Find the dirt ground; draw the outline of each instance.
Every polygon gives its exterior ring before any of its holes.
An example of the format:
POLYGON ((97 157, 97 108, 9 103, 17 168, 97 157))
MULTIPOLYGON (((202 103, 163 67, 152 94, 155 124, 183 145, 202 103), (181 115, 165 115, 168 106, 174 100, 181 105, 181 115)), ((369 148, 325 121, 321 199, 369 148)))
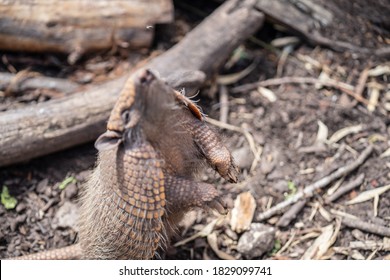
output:
MULTIPOLYGON (((253 248, 247 252, 237 248, 244 233, 231 229, 231 213, 222 218, 215 213, 198 210, 189 213, 164 256, 168 259, 217 259, 222 258, 253 259, 299 259, 307 257, 325 259, 390 259, 390 236, 347 225, 341 221, 345 216, 353 215, 375 227, 390 228, 390 190, 368 197, 364 202, 348 204, 349 201, 370 190, 379 190, 390 183, 390 69, 378 71, 390 66, 389 60, 383 57, 337 52, 317 46, 310 46, 302 40, 290 47, 273 47, 273 39, 291 36, 288 32, 279 30, 269 22, 264 27, 238 50, 239 57, 233 67, 224 69, 220 73, 238 73, 254 62, 257 66, 247 76, 236 81, 232 78, 227 85, 228 103, 221 103, 221 87, 214 82, 202 89, 197 97, 204 112, 212 119, 221 119, 221 107, 228 108, 227 123, 236 128, 217 126, 241 169, 239 184, 229 184, 218 178, 213 170, 206 170, 199 176, 200 180, 216 185, 229 206, 233 208, 238 195, 248 192, 253 196, 256 208, 251 225, 261 223, 272 228, 272 237, 264 246, 264 252, 255 255, 253 248), (277 226, 279 219, 291 206, 264 221, 259 221, 259 214, 284 201, 306 187, 356 160, 368 145, 373 145, 374 150, 362 164, 341 179, 332 180, 328 185, 307 198, 303 208, 286 226, 277 226), (326 201, 330 189, 340 188, 364 173, 363 182, 334 201, 326 201), (363 89, 360 97, 352 96, 366 68, 370 73, 363 83, 363 89), (273 85, 260 88, 254 83, 284 77, 273 85), (308 82, 301 79, 293 84, 291 77, 313 78, 308 82), (324 251, 318 252, 316 241, 326 245, 324 251), (214 224, 209 233, 199 234, 206 226, 214 224), (322 87, 317 81, 337 81, 322 87), (290 50, 286 59, 281 59, 283 51, 290 50), (254 141, 254 148, 248 141, 248 133, 254 141), (254 152, 259 156, 257 161, 254 152)), ((9 167, 0 169, 0 187, 6 185, 18 202, 15 209, 7 210, 0 204, 0 258, 14 257, 51 248, 58 248, 77 242, 77 198, 95 163, 96 153, 92 142, 78 147, 9 167), (62 190, 58 187, 68 178, 70 183, 62 190)), ((109 80, 129 70, 134 63, 149 54, 129 54, 127 50, 120 49, 113 52, 106 52, 90 55, 74 66, 67 65, 65 56, 54 54, 39 55, 15 53, 1 53, 0 72, 28 69, 50 76, 61 77, 85 83, 109 80)), ((379 1, 370 14, 358 4, 351 8, 348 1, 339 1, 341 7, 350 11, 342 24, 340 40, 349 32, 350 43, 366 47, 384 47, 390 44, 389 25, 376 25, 372 17, 380 18, 383 1, 379 1), (356 19, 366 28, 358 28, 352 19, 356 19)), ((162 50, 175 43, 202 18, 186 7, 180 7, 174 27, 160 28, 154 48, 162 50)), ((58 93, 36 90, 10 97, 0 94, 0 112, 61 97, 58 93)), ((323 34, 337 36, 326 29, 323 34)), ((215 6, 208 4, 206 10, 211 11, 215 6)), ((205 10, 203 3, 196 9, 205 10)))

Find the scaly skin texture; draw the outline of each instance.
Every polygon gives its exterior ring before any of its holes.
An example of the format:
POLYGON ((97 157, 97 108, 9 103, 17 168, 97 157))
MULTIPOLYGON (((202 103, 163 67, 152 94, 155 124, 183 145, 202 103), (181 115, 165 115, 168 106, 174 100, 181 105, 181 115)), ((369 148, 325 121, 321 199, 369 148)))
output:
POLYGON ((98 163, 84 191, 81 202, 79 251, 84 259, 149 259, 158 258, 161 251, 165 249, 178 223, 186 212, 194 207, 214 209, 224 214, 226 209, 215 188, 209 184, 196 182, 193 175, 206 163, 213 168, 224 178, 231 182, 236 182, 238 171, 228 150, 203 120, 202 114, 193 102, 158 79, 148 70, 141 70, 128 80, 110 116, 107 126, 107 130, 94 144, 99 151, 98 163))

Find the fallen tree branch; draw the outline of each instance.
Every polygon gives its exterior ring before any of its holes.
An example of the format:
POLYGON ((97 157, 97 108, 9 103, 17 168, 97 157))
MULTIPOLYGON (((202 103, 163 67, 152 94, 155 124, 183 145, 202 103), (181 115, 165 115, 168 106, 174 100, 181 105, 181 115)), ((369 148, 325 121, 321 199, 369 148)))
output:
POLYGON ((84 53, 95 50, 109 49, 117 45, 133 48, 145 48, 152 44, 154 29, 145 26, 152 26, 157 23, 168 23, 173 21, 173 4, 171 0, 157 0, 149 1, 129 0, 125 1, 105 0, 99 0, 99 4, 92 0, 82 1, 58 1, 36 0, 32 1, 15 0, 11 1, 1 1, 0 10, 0 48, 4 50, 38 52, 63 52, 69 54, 68 61, 72 64, 84 53))
POLYGON ((265 220, 271 217, 288 206, 292 205, 302 198, 308 198, 313 196, 315 191, 322 188, 326 186, 333 181, 337 179, 350 173, 362 164, 373 151, 373 146, 369 145, 360 155, 358 158, 347 165, 340 168, 334 172, 327 176, 306 187, 302 190, 298 192, 287 200, 283 201, 266 211, 256 216, 256 221, 260 221, 265 220))
MULTIPOLYGON (((348 51, 362 55, 373 55, 381 57, 390 57, 390 47, 386 46, 377 49, 375 48, 367 48, 354 45, 346 41, 331 39, 323 36, 319 27, 325 27, 330 26, 334 19, 338 17, 339 22, 344 20, 338 14, 334 14, 330 8, 333 4, 325 5, 319 5, 312 1, 302 0, 298 1, 286 0, 276 0, 272 1, 264 0, 257 0, 257 8, 264 12, 269 20, 284 26, 291 31, 294 31, 306 39, 311 44, 316 46, 321 45, 338 52, 348 51)), ((335 37, 343 31, 336 29, 334 32, 335 37)), ((343 11, 342 15, 345 16, 347 11, 343 11)), ((378 22, 382 21, 377 17, 378 22)))
POLYGON ((342 224, 343 224, 348 227, 353 228, 354 228, 367 232, 383 236, 390 237, 390 228, 388 227, 382 226, 377 224, 369 223, 359 219, 351 219, 343 216, 342 220, 342 224))
MULTIPOLYGON (((0 113, 0 167, 20 162, 94 140, 104 131, 106 121, 120 91, 128 75, 112 81, 102 84, 64 98, 26 107, 26 108, 0 113)), ((251 0, 231 0, 226 2, 200 24, 176 45, 165 53, 142 66, 159 73, 161 78, 165 78, 173 86, 180 86, 191 81, 195 87, 199 87, 204 81, 204 73, 210 78, 221 66, 236 47, 259 28, 263 21, 263 14, 253 7, 255 2, 251 0), (185 76, 189 72, 201 74, 194 82, 193 77, 185 76)))

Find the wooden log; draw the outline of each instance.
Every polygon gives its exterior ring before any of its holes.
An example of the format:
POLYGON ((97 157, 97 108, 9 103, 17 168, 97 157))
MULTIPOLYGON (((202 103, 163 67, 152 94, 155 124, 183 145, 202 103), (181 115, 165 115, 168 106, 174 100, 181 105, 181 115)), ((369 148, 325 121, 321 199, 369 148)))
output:
POLYGON ((167 23, 173 21, 173 6, 171 0, 151 0, 147 1, 131 0, 100 0, 96 1, 92 0, 73 1, 63 0, 57 1, 37 0, 31 1, 17 0, 1 1, 0 10, 0 48, 4 50, 19 51, 42 52, 47 51, 69 53, 69 63, 74 63, 82 54, 90 51, 110 48, 117 44, 132 48, 150 47, 155 29, 146 27, 158 23, 167 23))
MULTIPOLYGON (((343 17, 347 16, 347 10, 335 15, 329 7, 334 7, 334 1, 329 1, 324 6, 322 1, 304 0, 297 1, 293 0, 257 0, 256 7, 266 15, 267 19, 286 27, 290 31, 298 34, 306 39, 311 45, 320 45, 340 52, 347 51, 362 54, 368 54, 383 57, 390 57, 390 47, 386 46, 376 49, 367 48, 354 45, 350 42, 328 38, 321 34, 321 29, 331 25, 336 17, 338 22, 343 22, 343 17)), ((340 28, 333 28, 333 32, 337 37, 343 32, 340 28)), ((383 16, 375 19, 379 22, 384 22, 387 17, 383 16)))
MULTIPOLYGON (((5 166, 64 149, 96 139, 105 129, 105 123, 118 95, 128 75, 64 98, 16 110, 12 110, 0 113, 0 166, 5 166)), ((253 7, 255 2, 250 0, 231 0, 226 2, 175 46, 160 56, 155 58, 144 66, 158 72, 162 78, 166 78, 174 87, 188 82, 198 86, 204 76, 199 74, 203 72, 211 77, 239 44, 258 29, 263 24, 263 15, 253 7), (198 82, 193 75, 186 75, 195 71, 198 82)))
POLYGON ((53 90, 66 94, 71 93, 81 86, 80 84, 67 80, 58 78, 47 77, 41 76, 36 73, 26 72, 21 71, 17 74, 5 73, 0 73, 0 90, 8 92, 8 95, 19 92, 36 89, 42 88, 46 89, 53 90))
POLYGON ((125 0, 80 0, 76 1, 62 0, 51 1, 45 0, 0 0, 0 14, 20 22, 26 20, 33 22, 40 22, 49 26, 60 25, 67 26, 69 25, 81 27, 96 27, 103 26, 119 28, 128 27, 144 27, 149 24, 158 23, 166 23, 172 21, 173 6, 171 0, 125 0))

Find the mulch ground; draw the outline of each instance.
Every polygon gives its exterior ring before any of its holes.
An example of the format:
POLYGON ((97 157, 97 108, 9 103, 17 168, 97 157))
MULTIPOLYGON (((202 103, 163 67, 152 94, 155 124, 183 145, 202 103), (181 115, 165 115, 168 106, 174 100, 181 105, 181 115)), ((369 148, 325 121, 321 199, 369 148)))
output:
MULTIPOLYGON (((290 36, 267 24, 256 36, 257 40, 248 40, 242 47, 233 67, 225 69, 220 73, 238 73, 254 62, 257 66, 246 76, 236 81, 233 77, 224 87, 213 83, 203 89, 197 97, 199 104, 210 118, 218 120, 221 116, 221 108, 227 109, 227 122, 230 126, 216 125, 241 169, 239 184, 229 184, 218 178, 213 170, 204 170, 198 179, 216 185, 228 204, 232 209, 238 195, 249 192, 255 203, 254 217, 247 213, 245 217, 253 223, 262 223, 275 229, 267 251, 256 257, 238 250, 238 243, 244 233, 232 229, 230 214, 222 218, 215 213, 196 210, 190 212, 179 228, 177 235, 163 257, 169 259, 214 259, 223 258, 300 259, 305 257, 324 259, 389 259, 389 235, 371 233, 364 229, 342 223, 343 216, 355 217, 375 227, 390 227, 390 191, 370 195, 367 191, 377 190, 390 184, 390 133, 390 63, 384 58, 338 53, 328 49, 310 46, 301 41, 293 46, 285 59, 281 59, 284 47, 272 47, 272 39, 290 36), (284 226, 277 226, 279 219, 291 206, 263 221, 258 220, 259 214, 284 201, 306 187, 357 159, 364 149, 373 144, 374 150, 358 168, 308 197, 302 209, 284 226), (329 193, 355 179, 364 173, 363 182, 329 204, 326 199, 329 193), (280 77, 270 86, 259 87, 256 83, 280 77), (225 86, 228 94, 228 103, 220 101, 225 86), (363 202, 348 203, 361 195, 367 196, 363 202), (358 83, 362 84, 358 99, 349 93, 356 93, 358 83), (209 224, 214 224, 205 235, 199 234, 209 224), (362 82, 362 73, 366 70, 370 74, 362 82), (270 47, 266 49, 257 44, 258 40, 270 47), (320 250, 315 242, 326 244, 320 250), (291 77, 305 77, 313 80, 295 79, 291 77)), ((0 258, 12 257, 52 248, 58 248, 77 242, 77 208, 78 196, 95 163, 97 155, 92 143, 81 146, 0 170, 0 186, 6 185, 18 202, 15 209, 7 210, 0 204, 0 258), (67 178, 72 178, 63 190, 59 188, 67 178)), ((90 55, 74 66, 66 65, 66 58, 56 54, 39 55, 12 53, 1 53, 0 71, 29 69, 47 75, 66 78, 78 81, 97 82, 117 76, 127 71, 142 55, 130 54, 123 49, 112 53, 108 52, 90 55)), ((390 38, 383 28, 376 26, 372 18, 382 8, 380 0, 370 13, 359 6, 351 7, 348 1, 339 1, 341 7, 350 12, 343 23, 342 34, 350 33, 351 43, 366 42, 364 47, 388 46, 390 38), (364 32, 352 22, 353 16, 363 22, 364 32)), ((60 97, 45 91, 36 90, 13 96, 0 95, 0 110, 4 111, 60 97)), ((188 16, 188 10, 182 9, 177 15, 175 40, 188 31, 199 18, 188 16)), ((162 28, 156 48, 165 48, 175 41, 163 42, 165 37, 171 38, 172 28, 162 28)))

